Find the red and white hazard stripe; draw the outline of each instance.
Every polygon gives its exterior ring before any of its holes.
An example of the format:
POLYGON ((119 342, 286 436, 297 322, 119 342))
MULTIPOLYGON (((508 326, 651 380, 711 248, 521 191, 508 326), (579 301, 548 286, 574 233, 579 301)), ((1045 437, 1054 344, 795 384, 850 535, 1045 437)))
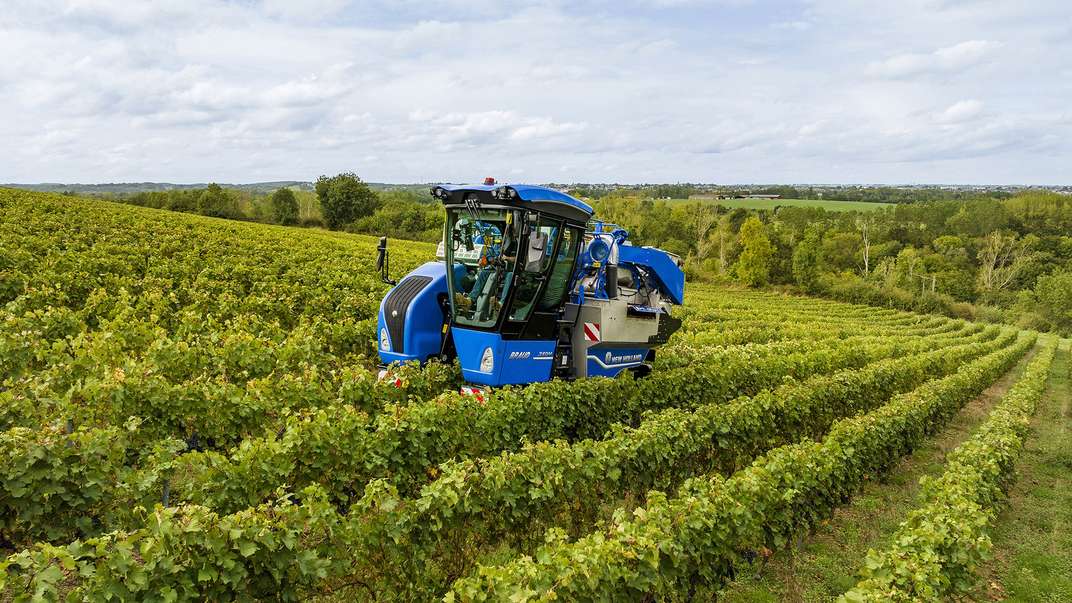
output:
POLYGON ((464 395, 472 396, 481 404, 485 404, 485 400, 484 391, 482 388, 469 386, 462 386, 459 391, 464 395))
POLYGON ((584 322, 584 335, 586 341, 595 342, 599 342, 601 337, 600 332, 600 327, 599 323, 584 322))

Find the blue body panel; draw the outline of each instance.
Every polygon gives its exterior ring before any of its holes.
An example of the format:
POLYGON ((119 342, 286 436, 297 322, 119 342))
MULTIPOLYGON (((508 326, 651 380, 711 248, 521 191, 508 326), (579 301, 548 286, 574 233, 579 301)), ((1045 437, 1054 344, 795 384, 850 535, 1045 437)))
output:
POLYGON ((385 305, 388 295, 382 299, 378 315, 377 332, 377 346, 381 363, 403 362, 416 360, 422 362, 439 353, 441 348, 443 329, 443 314, 437 299, 438 295, 447 293, 446 268, 444 262, 429 262, 422 265, 400 280, 398 286, 411 276, 427 276, 433 280, 413 298, 406 311, 403 333, 404 342, 400 347, 398 342, 390 341, 390 336, 385 319, 385 305), (386 330, 390 349, 384 350, 380 339, 386 330), (401 347, 403 353, 395 352, 401 347))
POLYGON ((516 184, 500 184, 491 185, 461 185, 449 184, 437 185, 448 191, 465 190, 490 192, 505 186, 516 190, 520 199, 524 201, 532 202, 537 205, 542 202, 558 203, 567 205, 580 210, 591 216, 594 212, 592 207, 580 200, 565 193, 547 187, 532 185, 516 184))
POLYGON ((500 333, 452 327, 452 333, 462 369, 462 376, 467 382, 491 386, 528 383, 546 381, 550 379, 556 340, 503 340, 500 333), (481 362, 486 349, 491 349, 493 363, 490 372, 481 372, 481 362))
POLYGON ((683 272, 666 252, 653 248, 628 245, 620 245, 618 249, 619 253, 618 260, 619 264, 632 264, 649 268, 652 275, 658 281, 659 289, 667 295, 673 303, 679 305, 683 304, 685 276, 683 272))
POLYGON ((642 365, 650 348, 607 348, 600 346, 595 346, 587 349, 587 375, 591 377, 598 376, 613 377, 625 369, 642 365))

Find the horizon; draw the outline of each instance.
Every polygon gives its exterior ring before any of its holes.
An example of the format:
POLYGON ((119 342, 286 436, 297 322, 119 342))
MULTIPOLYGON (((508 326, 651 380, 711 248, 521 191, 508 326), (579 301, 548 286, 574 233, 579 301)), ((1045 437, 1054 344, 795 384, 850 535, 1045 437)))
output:
POLYGON ((312 0, 300 5, 279 1, 172 0, 135 6, 116 0, 17 0, 0 15, 0 51, 20 59, 0 65, 0 145, 10 150, 0 170, 0 181, 15 183, 156 182, 163 173, 171 183, 284 181, 286 174, 332 174, 351 170, 371 182, 418 183, 458 180, 458 174, 493 175, 504 181, 621 183, 758 182, 1003 186, 994 182, 1065 186, 1072 181, 1072 6, 1062 0, 1039 0, 1028 6, 1009 0, 910 0, 876 10, 864 0, 637 0, 458 2, 312 0))
MULTIPOLYGON (((680 181, 623 182, 605 181, 548 181, 530 183, 540 185, 588 185, 634 187, 657 186, 753 187, 787 186, 792 187, 848 187, 871 188, 904 188, 915 187, 934 188, 943 187, 1064 189, 1072 187, 1072 183, 1041 182, 1037 183, 1018 183, 1012 182, 994 183, 936 182, 788 182, 766 181, 744 182, 680 181)), ((288 183, 314 185, 316 180, 304 180, 288 179, 229 182, 203 179, 183 182, 170 180, 144 180, 81 182, 46 181, 32 182, 10 182, 0 183, 0 187, 67 186, 96 186, 151 185, 191 187, 200 185, 217 184, 223 187, 236 187, 288 183)), ((376 181, 361 179, 368 184, 390 186, 417 186, 443 184, 468 184, 477 183, 483 179, 399 182, 401 181, 376 181)), ((497 180, 498 184, 522 184, 520 180, 497 180)))

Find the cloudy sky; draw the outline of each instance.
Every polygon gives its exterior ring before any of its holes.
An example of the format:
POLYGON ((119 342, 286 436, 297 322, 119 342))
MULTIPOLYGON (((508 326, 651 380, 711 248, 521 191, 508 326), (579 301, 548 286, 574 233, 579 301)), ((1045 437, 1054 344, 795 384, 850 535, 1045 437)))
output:
POLYGON ((473 181, 488 175, 511 181, 922 183, 1072 183, 1072 3, 1067 0, 614 0, 525 2, 521 0, 137 0, 3 0, 0 9, 0 182, 218 181, 309 180, 321 175, 353 170, 366 180, 394 182, 473 181))

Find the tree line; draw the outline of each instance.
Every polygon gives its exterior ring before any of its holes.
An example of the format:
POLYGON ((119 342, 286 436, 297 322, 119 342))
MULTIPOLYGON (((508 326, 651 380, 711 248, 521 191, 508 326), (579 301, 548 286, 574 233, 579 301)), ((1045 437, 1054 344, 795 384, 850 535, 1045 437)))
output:
MULTIPOLYGON (((625 227, 635 243, 657 246, 682 256, 690 279, 736 282, 748 286, 783 286, 848 301, 982 320, 1009 322, 1025 327, 1072 334, 1072 195, 1041 191, 964 196, 947 192, 909 202, 867 212, 832 212, 817 208, 783 206, 770 210, 730 209, 709 201, 667 203, 655 197, 684 195, 683 185, 664 185, 660 188, 620 189, 592 200, 599 218, 625 227)), ((210 185, 203 189, 144 192, 114 198, 127 203, 226 218, 315 227, 434 242, 442 236, 443 210, 430 197, 411 190, 374 191, 353 172, 319 177, 312 192, 282 188, 268 195, 210 185)), ((807 193, 796 189, 780 192, 800 198, 807 193)))
MULTIPOLYGON (((978 193, 963 189, 934 186, 918 187, 836 186, 750 185, 732 186, 680 183, 673 184, 603 185, 583 184, 563 185, 559 188, 567 188, 577 196, 592 199, 619 196, 640 196, 658 199, 687 199, 694 195, 721 196, 729 197, 752 194, 777 195, 786 199, 798 199, 893 203, 913 203, 923 201, 963 200, 979 197, 978 193)), ((1012 193, 1002 190, 995 190, 987 193, 989 197, 1001 199, 1011 197, 1012 193)))
POLYGON ((388 233, 401 238, 436 242, 442 234, 443 210, 429 198, 410 190, 374 191, 354 173, 343 173, 333 176, 322 176, 315 182, 315 193, 284 186, 268 195, 211 184, 204 188, 141 192, 121 195, 94 195, 116 201, 136 205, 222 218, 288 225, 325 228, 372 234, 388 233))
POLYGON ((748 286, 791 286, 809 293, 850 301, 976 319, 1009 322, 1028 328, 1072 333, 1072 195, 1030 190, 1010 196, 914 202, 866 212, 831 212, 822 209, 784 206, 771 210, 728 209, 711 202, 669 203, 620 193, 594 201, 599 217, 626 227, 635 243, 656 245, 684 257, 689 278, 735 281, 748 286))

